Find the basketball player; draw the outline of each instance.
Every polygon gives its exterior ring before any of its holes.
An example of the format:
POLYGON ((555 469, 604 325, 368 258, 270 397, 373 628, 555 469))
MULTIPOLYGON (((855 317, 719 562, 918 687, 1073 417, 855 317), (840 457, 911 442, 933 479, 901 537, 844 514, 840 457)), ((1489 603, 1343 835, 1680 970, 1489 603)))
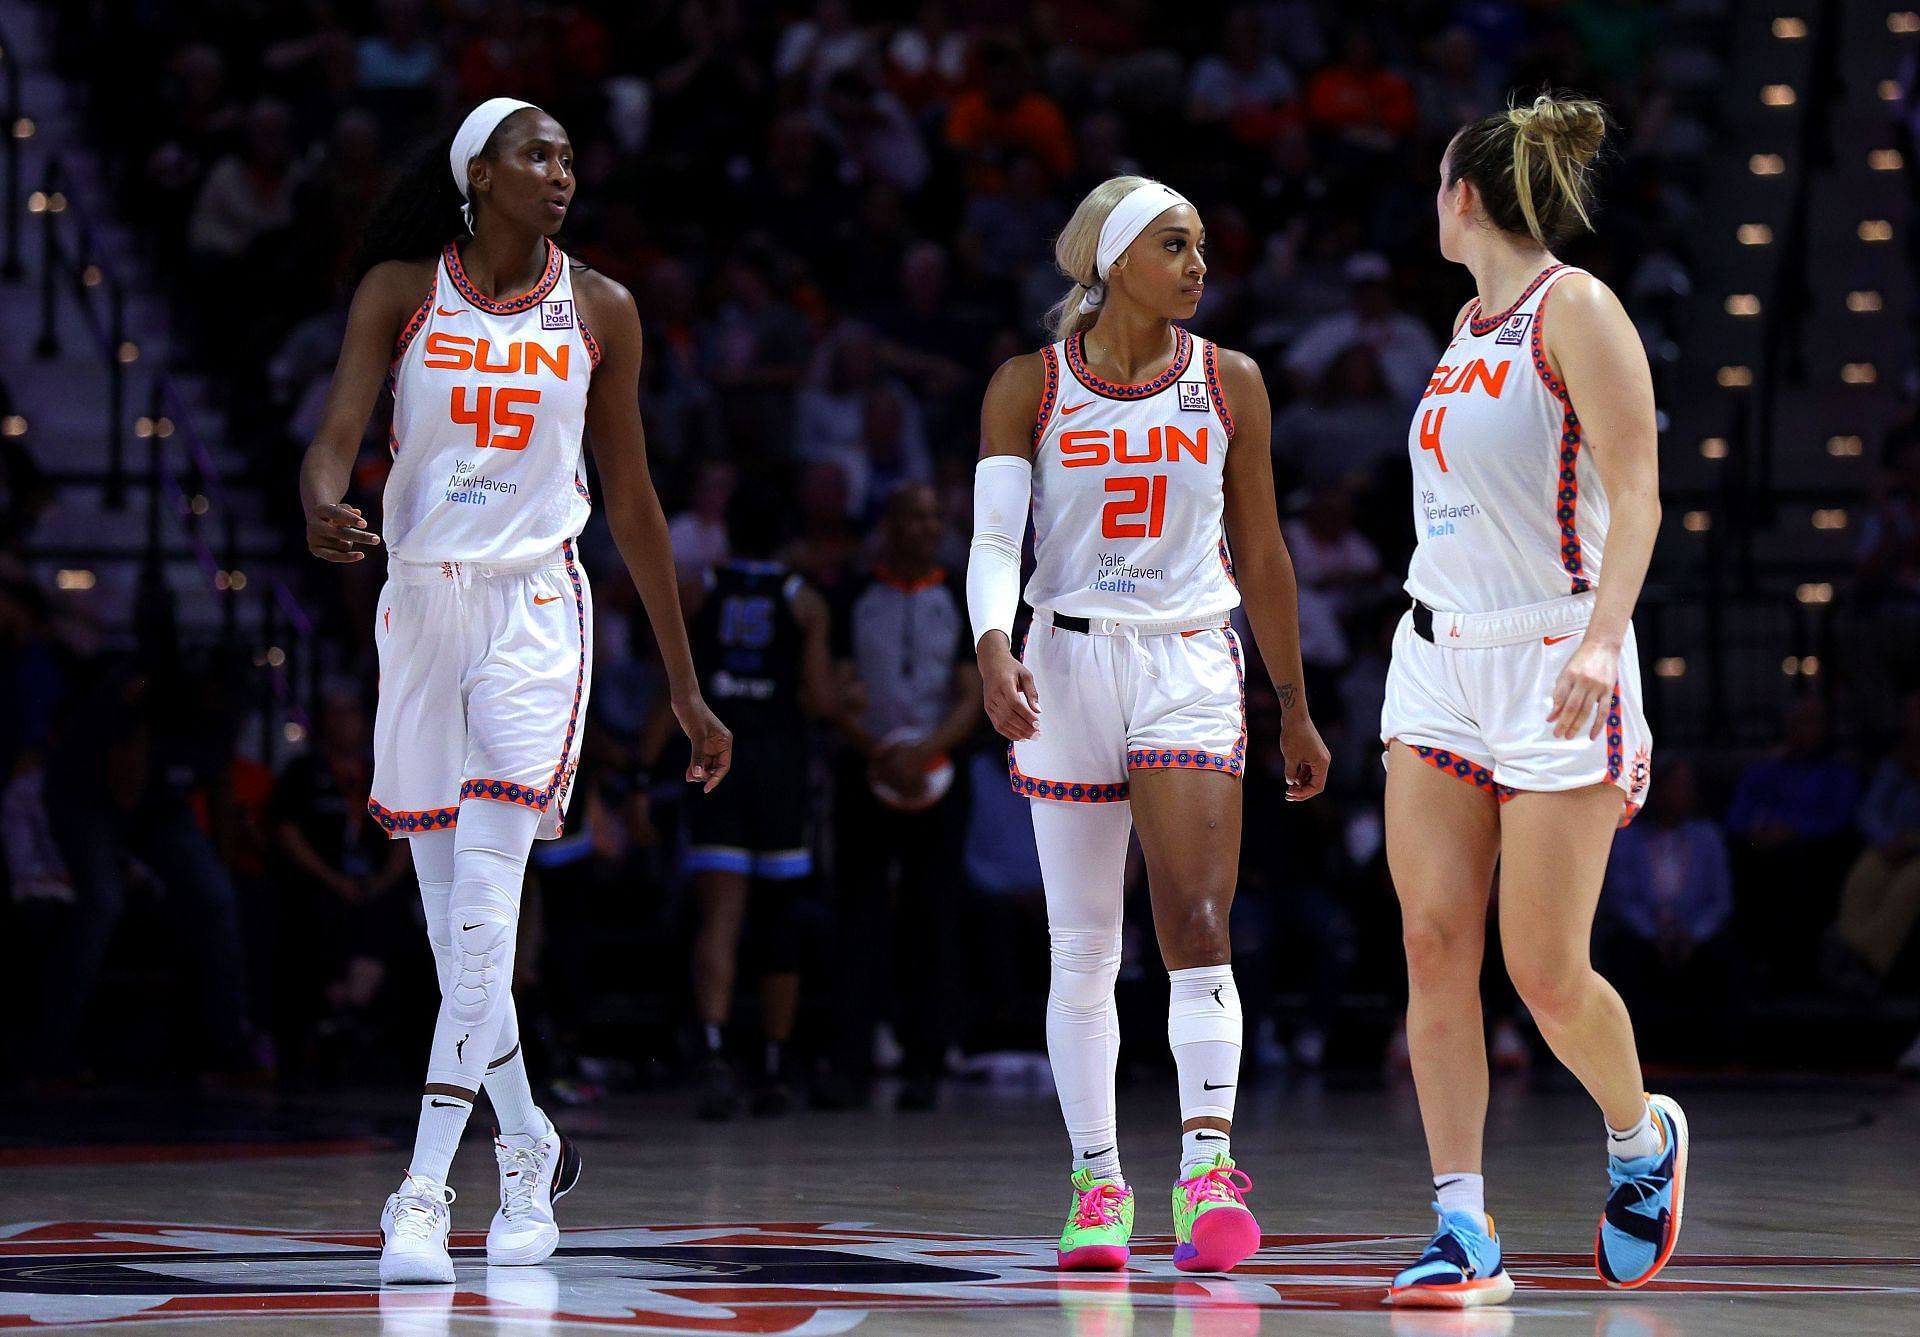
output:
POLYGON ((1389 1297, 1396 1305, 1461 1307, 1502 1302, 1513 1290, 1484 1201, 1481 1152, 1489 1086, 1478 987, 1490 884, 1499 860, 1501 943, 1510 977, 1552 1049, 1599 1103, 1606 1122, 1610 1191, 1596 1236, 1596 1269, 1613 1286, 1641 1286, 1666 1264, 1678 1236, 1687 1163, 1687 1120, 1671 1098, 1644 1094, 1631 1023, 1619 997, 1589 964, 1591 927, 1613 833, 1646 798, 1650 753, 1631 618, 1659 525, 1655 412, 1649 368, 1633 323, 1605 284, 1556 260, 1550 249, 1590 223, 1592 165, 1607 130, 1600 103, 1542 95, 1531 104, 1477 120, 1455 135, 1441 166, 1437 206, 1441 253, 1470 271, 1480 294, 1463 308, 1409 431, 1417 544, 1406 587, 1415 602, 1397 630, 1383 711, 1388 859, 1401 905, 1409 972, 1408 1045, 1434 1172, 1440 1226, 1418 1262, 1395 1277, 1389 1297))
POLYGON ((1255 362, 1192 336, 1178 323, 1196 313, 1207 270, 1199 212, 1168 186, 1133 176, 1099 184, 1080 204, 1056 246, 1056 264, 1076 284, 1054 313, 1058 343, 1003 364, 986 391, 967 594, 988 715, 1009 740, 1013 786, 1030 797, 1048 908, 1053 960, 1047 1017, 1049 1053, 1073 1151, 1073 1201, 1058 1253, 1062 1268, 1119 1269, 1126 1264, 1135 1204, 1118 1159, 1114 1097, 1118 1039, 1113 991, 1121 956, 1122 877, 1130 827, 1137 825, 1149 872, 1157 937, 1170 977, 1169 1037, 1178 1073, 1183 1140, 1173 1199, 1177 1267, 1190 1271, 1228 1270, 1257 1248, 1260 1232, 1241 1195, 1251 1186, 1231 1157, 1230 1136, 1242 1038, 1241 1009, 1229 960, 1228 923, 1239 858, 1245 722, 1241 647, 1227 619, 1242 599, 1280 699, 1290 799, 1307 799, 1324 787, 1328 758, 1303 698, 1294 574, 1278 525, 1270 465, 1268 396, 1255 362), (1031 501, 1037 566, 1024 594, 1035 613, 1022 659, 1011 650, 1021 550, 1031 501))
MULTIPOLYGON (((738 1082, 724 1045, 744 928, 759 971, 763 1064, 750 1108, 761 1117, 783 1114, 792 1102, 783 1063, 798 1011, 801 980, 795 898, 814 868, 808 838, 806 713, 822 713, 830 692, 829 609, 822 595, 774 558, 792 509, 783 493, 752 480, 736 487, 726 512, 730 559, 713 568, 687 590, 685 604, 703 673, 702 688, 757 740, 749 759, 723 791, 689 797, 685 860, 700 915, 691 962, 696 1009, 705 1051, 698 1117, 712 1121, 731 1119, 738 1110, 738 1082)), ((655 719, 641 750, 646 762, 664 739, 655 719)))
POLYGON ((370 811, 392 836, 409 838, 443 993, 408 1177, 383 1210, 382 1282, 450 1282, 448 1166, 483 1083, 497 1116, 501 1203, 486 1239, 489 1264, 538 1264, 557 1246, 551 1203, 578 1179, 579 1156, 532 1101, 511 994, 520 893, 532 840, 558 836, 579 747, 589 690, 592 606, 574 544, 590 508, 582 471, 582 431, 591 428, 613 535, 637 584, 662 648, 676 714, 694 745, 687 777, 711 789, 728 770, 732 738, 703 702, 681 620, 667 529, 648 474, 637 394, 641 331, 630 294, 569 259, 552 243, 575 191, 571 147, 562 128, 538 107, 494 98, 468 114, 442 163, 402 184, 369 228, 370 269, 356 291, 323 423, 303 462, 302 487, 309 550, 331 562, 360 562, 382 541, 344 496, 361 436, 383 382, 393 386, 393 467, 382 500, 389 569, 376 630, 381 676, 370 811))

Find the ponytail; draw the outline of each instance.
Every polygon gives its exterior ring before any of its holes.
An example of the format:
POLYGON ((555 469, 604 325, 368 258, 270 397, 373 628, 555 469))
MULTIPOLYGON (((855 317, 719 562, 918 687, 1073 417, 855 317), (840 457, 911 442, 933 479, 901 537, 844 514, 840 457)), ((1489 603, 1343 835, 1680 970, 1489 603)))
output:
POLYGON ((1528 235, 1545 247, 1558 246, 1580 230, 1591 231, 1595 203, 1593 169, 1610 127, 1605 106, 1596 100, 1542 92, 1529 106, 1516 106, 1470 123, 1457 134, 1449 151, 1449 186, 1463 179, 1471 181, 1482 200, 1490 221, 1505 232, 1528 235))

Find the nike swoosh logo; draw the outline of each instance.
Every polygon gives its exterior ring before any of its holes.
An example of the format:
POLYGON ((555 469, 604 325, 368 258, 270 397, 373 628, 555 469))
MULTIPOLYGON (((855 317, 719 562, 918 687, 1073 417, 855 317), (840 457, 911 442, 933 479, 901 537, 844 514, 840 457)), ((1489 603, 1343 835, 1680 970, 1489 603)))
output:
POLYGON ((481 924, 463 924, 462 927, 463 931, 472 931, 482 926, 481 924))
POLYGON ((430 1106, 438 1108, 459 1108, 462 1102, 442 1101, 436 1098, 430 1101, 430 1106))
POLYGON ((534 603, 539 606, 544 606, 557 601, 563 596, 534 596, 534 603))
POLYGON ((1094 1159, 1112 1152, 1115 1148, 1111 1146, 1097 1151, 1082 1152, 1083 1159, 1094 1159))
POLYGON ((452 317, 467 313, 467 309, 463 309, 449 310, 443 307, 436 306, 436 313, 441 316, 446 317, 452 317))
POLYGON ((1569 633, 1559 636, 1543 637, 1543 644, 1549 646, 1555 645, 1570 639, 1581 633, 1569 633))
POLYGON ((1223 1135, 1215 1135, 1204 1133, 1196 1133, 1196 1140, 1206 1141, 1207 1140, 1228 1141, 1229 1139, 1223 1135))
POLYGON ((1444 1189, 1462 1181, 1458 1178, 1451 1178, 1435 1184, 1436 1190, 1444 1189))
POLYGON ((1208 1091, 1222 1089, 1232 1089, 1235 1084, 1214 1084, 1203 1080, 1203 1089, 1208 1091))
POLYGON ((1069 416, 1085 408, 1093 405, 1097 401, 1083 401, 1072 406, 1063 406, 1060 410, 1061 416, 1069 416))

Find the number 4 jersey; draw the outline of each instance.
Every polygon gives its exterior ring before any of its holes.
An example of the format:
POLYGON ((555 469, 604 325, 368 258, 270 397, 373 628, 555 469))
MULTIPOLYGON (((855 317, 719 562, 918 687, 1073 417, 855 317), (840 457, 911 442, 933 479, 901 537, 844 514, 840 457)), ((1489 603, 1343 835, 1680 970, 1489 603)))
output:
POLYGON ((589 380, 600 353, 576 306, 567 257, 549 240, 544 274, 532 290, 504 301, 488 300, 470 281, 452 242, 442 254, 433 287, 396 342, 390 375, 395 400, 390 444, 395 461, 384 491, 382 535, 394 557, 413 562, 472 561, 514 564, 539 558, 579 535, 590 511, 582 469, 582 445, 589 380))
POLYGON ((1578 270, 1556 264, 1544 269, 1505 312, 1482 319, 1477 300, 1449 343, 1412 417, 1408 445, 1414 480, 1413 510, 1417 541, 1405 589, 1415 598, 1443 612, 1485 613, 1523 607, 1587 591, 1598 583, 1609 514, 1607 499, 1569 396, 1545 356, 1543 323, 1553 287, 1578 270))
POLYGON ((1034 431, 1033 514, 1036 566, 1024 593, 1029 605, 1068 615, 1142 622, 1172 621, 1226 612, 1239 604, 1224 529, 1223 469, 1233 427, 1218 373, 1216 347, 1176 326, 1174 358, 1160 375, 1140 385, 1121 385, 1097 377, 1086 365, 1083 334, 1076 334, 1043 350, 1047 379, 1034 431))

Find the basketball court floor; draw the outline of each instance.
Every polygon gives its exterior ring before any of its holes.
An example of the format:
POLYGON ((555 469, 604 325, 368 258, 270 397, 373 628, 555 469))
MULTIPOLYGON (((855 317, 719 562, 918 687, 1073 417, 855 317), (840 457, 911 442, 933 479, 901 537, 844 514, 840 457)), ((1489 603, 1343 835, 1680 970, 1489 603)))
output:
POLYGON ((381 1290, 376 1281, 377 1211, 403 1169, 413 1104, 402 1092, 315 1101, 233 1095, 196 1101, 105 1095, 14 1103, 0 1119, 0 1329, 104 1330, 140 1334, 340 1334, 835 1333, 1242 1337, 1262 1333, 1677 1337, 1920 1333, 1920 1085, 1735 1081, 1668 1083, 1694 1124, 1693 1169, 1679 1254, 1661 1278, 1639 1293, 1610 1292, 1591 1271, 1592 1234, 1604 1189, 1598 1117, 1579 1092, 1497 1086, 1490 1121, 1489 1196, 1519 1289, 1506 1308, 1455 1314, 1389 1311, 1379 1303, 1388 1277, 1418 1252, 1431 1225, 1418 1117, 1410 1086, 1275 1083, 1243 1096, 1235 1142, 1265 1234, 1262 1250, 1229 1277, 1190 1277, 1172 1269, 1168 1196, 1177 1145, 1172 1090, 1129 1090, 1122 1104, 1122 1151, 1140 1201, 1133 1267, 1122 1277, 1065 1276, 1053 1268, 1053 1242, 1067 1203, 1063 1141, 1051 1093, 951 1086, 936 1113, 897 1114, 880 1098, 870 1110, 707 1127, 690 1119, 685 1095, 630 1097, 556 1115, 581 1144, 586 1174, 562 1206, 563 1246, 546 1267, 487 1269, 481 1244, 498 1195, 488 1142, 471 1135, 454 1167, 454 1286, 381 1290))

